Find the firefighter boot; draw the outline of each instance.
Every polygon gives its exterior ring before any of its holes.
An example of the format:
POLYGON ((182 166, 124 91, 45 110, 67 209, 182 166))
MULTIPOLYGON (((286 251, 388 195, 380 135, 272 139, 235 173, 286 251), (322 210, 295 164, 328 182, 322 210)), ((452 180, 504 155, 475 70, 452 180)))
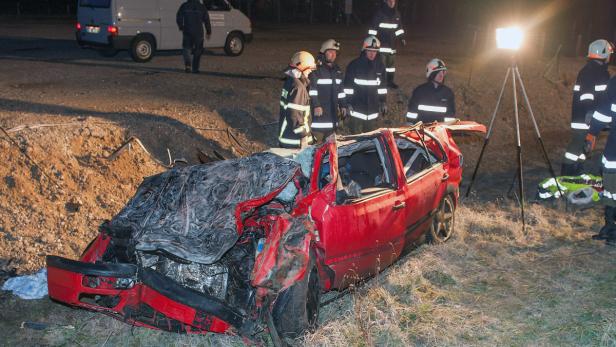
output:
POLYGON ((614 214, 616 212, 616 208, 609 206, 605 206, 604 214, 605 224, 600 230, 599 233, 592 236, 592 240, 607 240, 610 233, 614 233, 611 231, 616 231, 616 222, 614 214))
POLYGON ((606 240, 606 245, 616 247, 616 229, 610 229, 605 240, 606 240))

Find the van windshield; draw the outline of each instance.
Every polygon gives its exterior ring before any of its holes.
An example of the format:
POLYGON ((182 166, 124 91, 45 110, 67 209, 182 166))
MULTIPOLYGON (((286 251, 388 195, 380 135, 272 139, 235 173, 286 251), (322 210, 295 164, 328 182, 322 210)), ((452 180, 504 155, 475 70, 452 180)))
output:
POLYGON ((109 8, 111 0, 80 0, 79 3, 81 7, 88 7, 105 8, 109 8))

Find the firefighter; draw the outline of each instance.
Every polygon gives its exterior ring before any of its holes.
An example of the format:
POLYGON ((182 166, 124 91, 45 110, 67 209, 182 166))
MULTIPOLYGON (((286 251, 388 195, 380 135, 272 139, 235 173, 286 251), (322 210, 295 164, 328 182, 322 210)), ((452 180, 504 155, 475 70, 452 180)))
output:
POLYGON ((381 115, 385 115, 387 111, 386 99, 387 95, 387 76, 384 66, 379 56, 380 41, 374 36, 369 36, 364 40, 361 55, 351 62, 347 67, 344 85, 344 91, 346 95, 349 112, 348 128, 353 133, 359 133, 371 131, 377 128, 377 118, 381 115))
POLYGON ((388 88, 397 89, 398 85, 394 83, 395 70, 394 57, 396 53, 395 44, 398 38, 404 47, 406 44, 404 37, 405 32, 402 27, 400 19, 400 15, 396 8, 396 0, 384 0, 379 9, 374 15, 368 33, 369 35, 376 36, 380 41, 381 45, 380 50, 381 56, 385 65, 388 76, 388 88))
POLYGON ((600 104, 594 112, 590 123, 590 127, 585 139, 584 151, 586 155, 590 154, 594 148, 596 141, 596 137, 603 128, 610 126, 610 131, 606 145, 603 153, 602 160, 603 191, 601 194, 601 200, 605 207, 605 225, 601 228, 600 232, 592 237, 594 240, 606 240, 607 245, 616 246, 616 77, 612 77, 607 84, 607 94, 600 100, 600 104))
POLYGON ((442 60, 435 58, 426 65, 426 72, 427 82, 415 88, 409 101, 408 106, 408 111, 406 115, 407 122, 411 124, 421 121, 424 123, 450 121, 455 119, 455 99, 454 94, 451 89, 445 86, 445 77, 447 72, 447 68, 442 60))
POLYGON ((182 43, 185 68, 185 73, 199 73, 200 61, 203 52, 204 34, 203 28, 205 24, 207 38, 211 36, 211 25, 209 15, 206 7, 198 0, 188 0, 180 6, 176 15, 176 21, 179 29, 183 34, 183 39, 182 43), (191 61, 191 51, 193 56, 191 61))
POLYGON ((588 61, 579 73, 574 88, 572 106, 572 119, 571 124, 572 134, 564 156, 564 160, 561 169, 561 176, 577 176, 583 173, 583 167, 586 157, 583 152, 584 148, 584 138, 589 128, 590 121, 601 100, 606 94, 607 83, 610 77, 608 69, 610 57, 613 52, 613 47, 607 40, 598 40, 591 43, 589 47, 588 61))
POLYGON ((309 84, 308 78, 310 74, 316 67, 314 58, 309 52, 301 51, 294 54, 292 58, 289 66, 285 71, 286 79, 283 86, 280 102, 280 112, 278 133, 279 146, 285 148, 303 148, 312 143, 312 139, 310 123, 310 98, 308 90, 309 84))
POLYGON ((318 143, 322 143, 325 138, 334 133, 338 124, 338 111, 343 119, 348 115, 348 111, 346 107, 346 95, 343 89, 343 75, 341 69, 335 62, 340 47, 340 43, 330 38, 322 44, 317 59, 317 68, 310 76, 311 85, 309 94, 311 98, 312 120, 312 133, 318 143))

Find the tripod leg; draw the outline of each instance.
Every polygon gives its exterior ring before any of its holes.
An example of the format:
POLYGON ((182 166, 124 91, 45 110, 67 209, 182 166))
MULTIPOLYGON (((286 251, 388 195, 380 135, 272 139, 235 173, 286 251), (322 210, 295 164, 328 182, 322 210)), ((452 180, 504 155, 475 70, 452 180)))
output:
MULTIPOLYGON (((548 155, 537 123, 524 85, 521 75, 517 66, 515 66, 515 74, 520 83, 520 85, 531 120, 532 120, 539 143, 550 174, 555 181, 555 182, 559 182, 556 179, 556 175, 551 162, 548 155)), ((564 197, 563 191, 561 191, 560 185, 557 184, 557 188, 559 192, 560 197, 564 197)))
POLYGON ((491 118, 490 124, 483 145, 476 165, 473 172, 471 180, 466 192, 465 197, 468 197, 473 185, 481 163, 483 158, 484 153, 489 141, 493 128, 495 121, 496 116, 503 96, 506 84, 509 77, 510 73, 512 73, 511 68, 508 68, 506 75, 501 88, 495 109, 491 118))
MULTIPOLYGON (((518 168, 519 197, 520 201, 522 222, 523 226, 523 230, 525 230, 525 210, 523 178, 522 146, 521 145, 520 133, 519 120, 519 114, 517 98, 516 77, 515 74, 512 79, 513 83, 513 93, 514 105, 515 125, 517 146, 518 168)), ((514 74, 518 67, 514 64, 513 68, 514 74)))

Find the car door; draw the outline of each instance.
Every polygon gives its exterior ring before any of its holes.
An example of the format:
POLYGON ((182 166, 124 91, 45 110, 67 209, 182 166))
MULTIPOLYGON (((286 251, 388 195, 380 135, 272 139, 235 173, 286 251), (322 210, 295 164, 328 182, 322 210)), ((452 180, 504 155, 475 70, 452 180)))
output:
POLYGON ((407 207, 404 212, 406 244, 410 244, 421 236, 430 225, 433 213, 446 189, 447 173, 444 167, 445 153, 440 151, 440 147, 435 143, 435 139, 425 136, 422 130, 415 130, 405 133, 398 133, 395 137, 396 148, 401 162, 404 176, 404 200, 407 207))
MULTIPOLYGON (((313 219, 318 219, 321 244, 324 251, 325 262, 335 273, 333 288, 343 288, 378 272, 394 261, 400 253, 403 241, 396 238, 405 230, 403 191, 398 188, 392 154, 383 136, 378 136, 369 140, 373 146, 367 145, 366 151, 373 158, 378 157, 379 164, 382 168, 383 182, 374 187, 363 187, 361 196, 336 200, 336 192, 340 196, 341 189, 333 189, 343 180, 344 167, 341 171, 340 149, 336 154, 336 172, 332 170, 332 176, 336 180, 327 186, 330 193, 325 193, 320 197, 321 201, 313 204, 313 219)), ((372 166, 363 168, 372 172, 381 172, 372 166)), ((362 175, 355 173, 358 180, 362 175)))

